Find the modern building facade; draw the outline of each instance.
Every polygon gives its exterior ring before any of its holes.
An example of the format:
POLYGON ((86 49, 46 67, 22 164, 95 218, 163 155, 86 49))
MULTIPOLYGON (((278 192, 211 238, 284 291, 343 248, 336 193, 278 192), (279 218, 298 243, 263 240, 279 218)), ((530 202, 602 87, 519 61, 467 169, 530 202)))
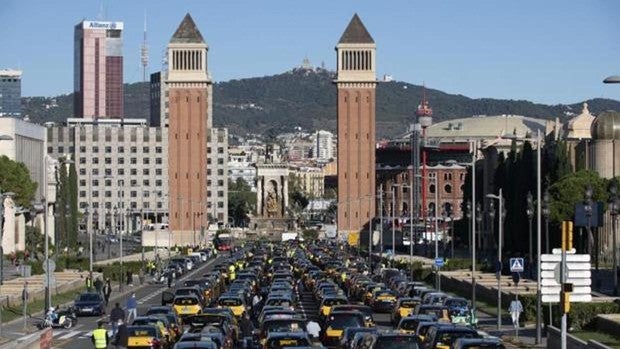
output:
POLYGON ((336 47, 337 55, 337 77, 335 82, 337 87, 338 157, 338 230, 343 233, 360 231, 375 215, 375 99, 376 80, 375 42, 356 13, 350 22, 336 47))
POLYGON ((167 222, 168 192, 168 172, 165 167, 168 162, 168 153, 167 148, 168 132, 166 128, 148 127, 145 119, 127 119, 123 122, 119 119, 101 119, 97 121, 74 118, 68 120, 66 125, 58 126, 54 125, 47 128, 48 154, 56 159, 63 158, 74 161, 78 178, 78 198, 79 208, 83 213, 86 207, 93 207, 98 213, 93 219, 93 230, 112 232, 112 221, 110 216, 116 207, 117 212, 131 210, 135 216, 141 215, 143 219, 159 222, 167 222))
POLYGON ((316 148, 315 146, 314 156, 317 160, 322 161, 328 161, 334 158, 334 135, 330 131, 320 130, 315 133, 314 137, 316 142, 316 148))
POLYGON ((167 84, 165 83, 166 77, 166 71, 151 73, 150 80, 150 125, 155 127, 164 126, 168 126, 168 105, 169 107, 167 84))
POLYGON ((212 128, 208 130, 207 167, 207 198, 206 215, 205 220, 211 217, 210 222, 227 223, 228 219, 228 131, 224 128, 212 128))
POLYGON ((240 178, 244 180, 250 187, 252 191, 256 192, 256 168, 255 166, 258 155, 240 147, 228 149, 228 180, 234 183, 240 178))
POLYGON ((18 70, 4 69, 0 69, 0 117, 17 117, 21 116, 21 89, 22 71, 18 70))
POLYGON ((166 83, 169 95, 169 153, 168 160, 170 207, 170 228, 174 233, 192 231, 196 216, 206 219, 209 213, 207 209, 208 193, 208 173, 207 158, 208 139, 212 123, 212 81, 207 70, 207 57, 208 47, 190 15, 187 14, 170 40, 168 47, 168 67, 166 83))
POLYGON ((108 118, 123 118, 123 64, 122 43, 123 22, 82 21, 75 26, 74 37, 74 117, 91 119, 108 118))

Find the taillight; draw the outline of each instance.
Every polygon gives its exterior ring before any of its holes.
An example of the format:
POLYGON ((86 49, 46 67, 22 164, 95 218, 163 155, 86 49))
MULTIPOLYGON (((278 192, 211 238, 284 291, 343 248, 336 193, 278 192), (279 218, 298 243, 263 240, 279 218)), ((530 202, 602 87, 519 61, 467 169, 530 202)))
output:
POLYGON ((151 347, 151 348, 156 349, 160 348, 160 341, 158 339, 154 338, 153 338, 150 343, 151 347))

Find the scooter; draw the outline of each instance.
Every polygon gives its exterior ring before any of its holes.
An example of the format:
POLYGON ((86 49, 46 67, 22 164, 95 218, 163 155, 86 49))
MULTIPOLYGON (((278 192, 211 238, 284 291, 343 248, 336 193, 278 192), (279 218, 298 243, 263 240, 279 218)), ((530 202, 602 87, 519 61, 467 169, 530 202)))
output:
POLYGON ((48 316, 36 325, 39 329, 43 329, 48 327, 57 328, 63 328, 68 329, 74 326, 77 322, 77 316, 73 307, 71 307, 66 310, 57 311, 58 317, 52 321, 48 316))

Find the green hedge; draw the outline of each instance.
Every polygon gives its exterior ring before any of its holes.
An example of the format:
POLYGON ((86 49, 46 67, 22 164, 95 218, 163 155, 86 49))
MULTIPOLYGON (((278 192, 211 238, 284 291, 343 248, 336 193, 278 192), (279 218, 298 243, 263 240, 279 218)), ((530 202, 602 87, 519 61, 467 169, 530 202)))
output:
MULTIPOLYGON (((600 314, 609 314, 620 313, 620 305, 615 302, 593 302, 589 303, 571 303, 570 310, 568 316, 568 326, 571 331, 590 330, 596 329, 596 316, 600 314)), ((558 304, 554 304, 552 308, 553 322, 553 326, 560 327, 561 315, 558 304)), ((547 326, 549 322, 549 306, 544 304, 543 309, 544 322, 547 326)))
MULTIPOLYGON (((94 268, 95 271, 103 273, 104 279, 109 278, 113 281, 119 281, 120 267, 120 262, 116 262, 109 265, 102 266, 98 266, 94 268)), ((135 275, 139 275, 139 272, 142 266, 142 261, 134 261, 130 262, 123 262, 123 281, 125 281, 126 273, 127 271, 131 271, 135 275)))

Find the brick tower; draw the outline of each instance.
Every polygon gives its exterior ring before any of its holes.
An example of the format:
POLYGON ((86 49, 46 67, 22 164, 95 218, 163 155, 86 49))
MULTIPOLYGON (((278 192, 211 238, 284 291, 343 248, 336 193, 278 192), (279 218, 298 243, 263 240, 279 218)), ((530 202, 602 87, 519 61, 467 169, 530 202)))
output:
POLYGON ((173 233, 193 231, 197 228, 191 224, 200 216, 200 220, 207 215, 207 150, 208 132, 212 123, 212 82, 207 70, 207 55, 208 47, 190 15, 187 14, 174 34, 168 45, 168 66, 166 83, 169 91, 169 143, 168 152, 170 229, 173 233))
POLYGON ((359 232, 374 217, 375 211, 375 111, 376 67, 375 60, 376 44, 356 13, 342 35, 336 47, 337 55, 337 77, 335 81, 337 88, 338 148, 338 231, 342 233, 359 232))

